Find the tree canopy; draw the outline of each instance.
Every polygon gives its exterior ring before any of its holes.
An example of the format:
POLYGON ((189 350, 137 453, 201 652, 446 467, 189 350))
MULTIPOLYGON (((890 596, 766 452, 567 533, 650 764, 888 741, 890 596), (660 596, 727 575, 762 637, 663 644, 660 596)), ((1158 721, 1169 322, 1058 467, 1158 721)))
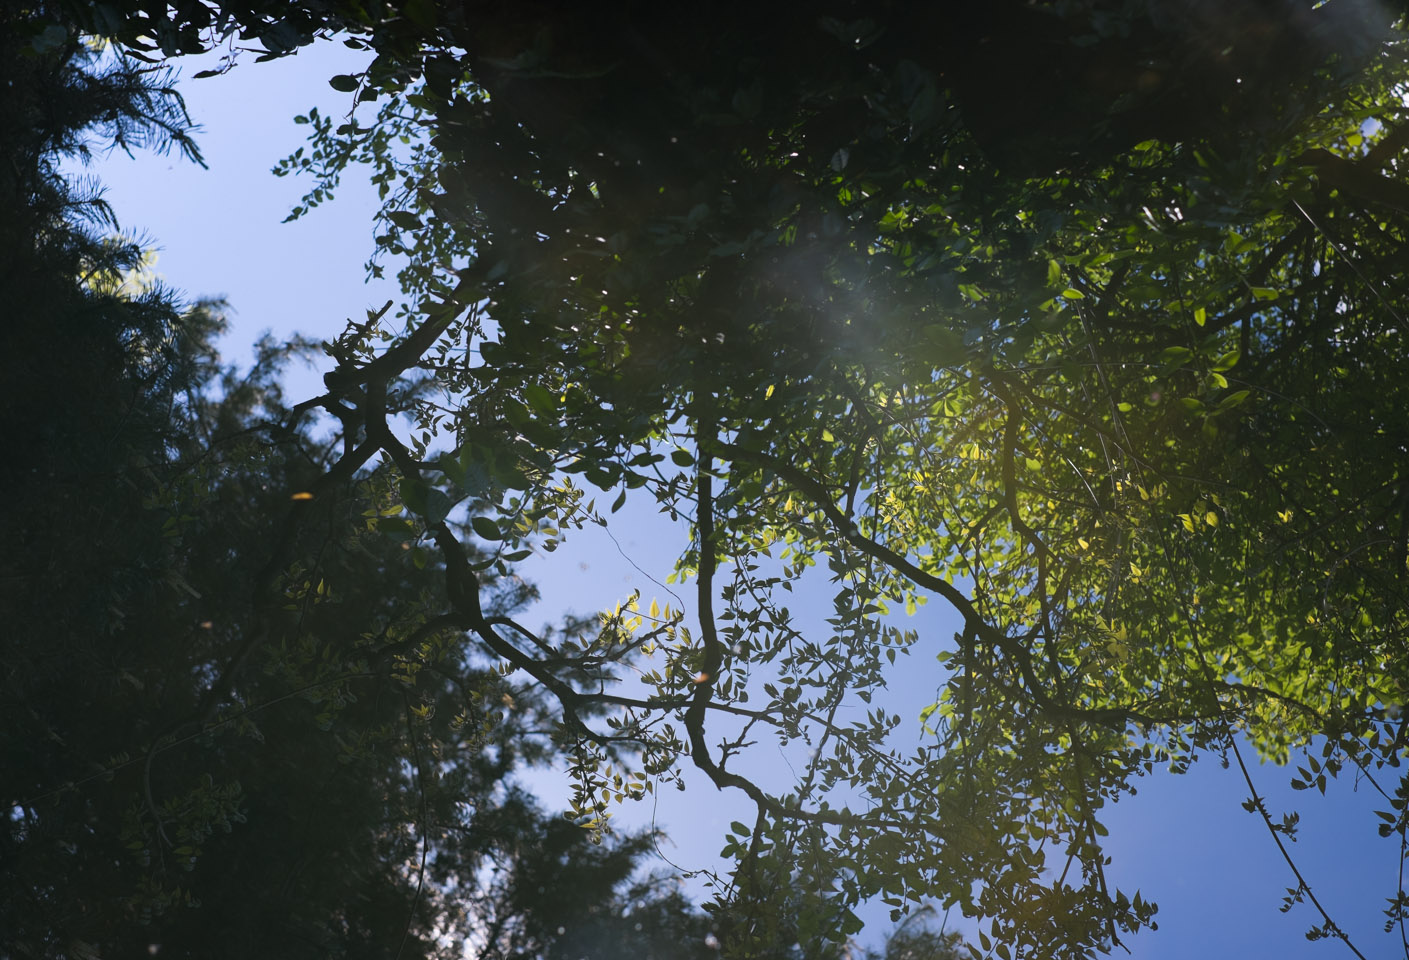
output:
MULTIPOLYGON (((331 446, 308 430, 287 430, 278 367, 309 344, 261 343, 256 367, 242 375, 220 364, 211 342, 225 325, 220 302, 185 304, 153 281, 142 246, 118 233, 111 209, 60 165, 96 145, 184 146, 193 156, 189 120, 166 75, 103 59, 75 36, 39 50, 6 28, 0 53, 12 130, 0 179, 5 210, 1 291, 19 318, 3 367, 3 420, 11 456, 0 475, 7 504, 0 588, 7 625, 0 643, 0 743, 7 814, 0 838, 0 957, 230 956, 567 957, 712 957, 705 940, 715 924, 661 877, 637 870, 654 837, 643 833, 602 844, 560 817, 544 813, 512 774, 548 754, 538 699, 450 641, 438 641, 424 611, 440 598, 441 572, 413 545, 384 470, 329 477, 331 446), (217 689, 210 682, 243 656, 249 668, 217 689)), ((532 592, 520 580, 497 584, 491 609, 512 611, 532 592)))
MULTIPOLYGON (((1405 388, 1406 71, 1399 10, 1369 2, 1190 3, 831 4, 802 19, 760 8, 566 7, 554 4, 237 4, 79 4, 118 38, 152 37, 167 54, 206 44, 202 30, 244 30, 279 55, 325 29, 377 53, 366 73, 331 78, 375 116, 309 117, 310 145, 280 168, 314 177, 306 207, 319 203, 351 164, 369 162, 385 198, 379 246, 407 258, 404 308, 351 325, 327 350, 339 361, 323 395, 292 407, 289 423, 320 407, 342 424, 315 490, 373 473, 408 512, 400 527, 439 576, 422 640, 472 644, 541 693, 573 762, 583 823, 690 763, 758 808, 727 842, 739 861, 726 895, 743 921, 731 955, 747 956, 783 890, 801 940, 854 933, 854 905, 877 896, 899 909, 932 897, 985 920, 981 951, 1007 958, 1094 956, 1153 922, 1154 905, 1106 883, 1101 809, 1142 775, 1210 751, 1245 769, 1244 748, 1300 764, 1295 785, 1323 790, 1346 769, 1385 795, 1382 834, 1405 845, 1405 733, 1409 426, 1405 388), (604 523, 631 496, 690 522, 676 575, 696 588, 688 605, 607 599, 601 624, 543 636, 493 606, 493 586, 515 563, 585 523, 604 523), (881 693, 896 669, 933 669, 937 691, 918 750, 893 745, 903 723, 881 693), (808 745, 795 782, 781 790, 738 773, 729 761, 760 739, 808 745), (920 635, 897 615, 929 600, 952 611, 953 636, 920 635), (830 577, 833 605, 823 623, 788 608, 817 576, 830 577), (409 442, 391 428, 400 415, 415 419, 409 442), (864 721, 838 720, 840 708, 860 704, 864 721)), ((212 676, 203 700, 220 707, 269 638, 265 627, 212 676)), ((1320 911, 1313 934, 1352 942, 1298 872, 1290 895, 1320 911)), ((1281 849, 1295 825, 1274 819, 1249 781, 1248 804, 1281 849)), ((275 553, 267 590, 286 590, 299 574, 275 553)), ((1389 890, 1389 922, 1401 924, 1409 896, 1389 890)), ((291 514, 284 537, 306 536, 312 514, 291 514)))

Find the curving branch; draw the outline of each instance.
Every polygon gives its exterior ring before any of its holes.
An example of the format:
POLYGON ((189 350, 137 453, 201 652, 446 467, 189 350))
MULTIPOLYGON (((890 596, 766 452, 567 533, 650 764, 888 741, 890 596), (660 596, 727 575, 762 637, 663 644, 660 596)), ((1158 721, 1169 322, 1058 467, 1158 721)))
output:
POLYGON ((1018 666, 1029 696, 1040 709, 1060 719, 1092 723, 1121 729, 1134 722, 1147 728, 1191 722, 1201 715, 1155 715, 1127 707, 1081 708, 1054 699, 1046 691, 1034 668, 1032 653, 1022 642, 986 620, 971 600, 949 581, 921 569, 907 558, 886 546, 861 534, 854 523, 836 505, 821 484, 802 471, 771 454, 720 441, 713 444, 716 452, 765 466, 796 487, 838 528, 853 546, 908 577, 914 582, 939 594, 954 607, 964 620, 964 632, 1005 653, 1018 666))

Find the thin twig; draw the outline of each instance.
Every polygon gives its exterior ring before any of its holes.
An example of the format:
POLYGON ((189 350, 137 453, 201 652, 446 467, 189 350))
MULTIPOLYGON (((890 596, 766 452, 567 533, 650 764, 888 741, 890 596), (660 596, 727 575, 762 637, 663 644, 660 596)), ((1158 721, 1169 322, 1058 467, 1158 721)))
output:
POLYGON ((412 749, 419 800, 418 831, 421 835, 421 852, 416 892, 407 918, 402 937, 394 960, 400 960, 411 931, 423 892, 429 843, 428 822, 424 785, 418 744, 412 720, 412 712, 408 693, 404 689, 402 694, 408 735, 412 749))

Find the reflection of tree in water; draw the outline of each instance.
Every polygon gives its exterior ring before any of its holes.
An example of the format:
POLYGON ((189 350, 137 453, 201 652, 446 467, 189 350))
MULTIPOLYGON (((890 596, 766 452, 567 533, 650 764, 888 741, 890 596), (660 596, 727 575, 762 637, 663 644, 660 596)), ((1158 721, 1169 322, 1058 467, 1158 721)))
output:
MULTIPOLYGON (((754 802, 758 816, 725 838, 738 870, 720 890, 717 938, 745 953, 842 942, 859 928, 851 908, 876 898, 898 910, 934 898, 987 921, 979 946, 997 956, 1087 956, 1153 924, 1154 906, 1107 884, 1101 810, 1143 775, 1211 750, 1242 770, 1241 741, 1277 761, 1301 758, 1296 785, 1320 789, 1351 768, 1395 802, 1403 732, 1406 524, 1402 296, 1405 235, 1402 10, 1336 0, 1323 4, 1002 4, 839 11, 808 23, 760 9, 664 8, 629 19, 586 8, 404 5, 403 16, 366 22, 351 5, 248 4, 236 13, 279 54, 323 29, 347 29, 381 54, 366 74, 333 78, 377 112, 358 125, 309 114, 310 145, 279 168, 314 178, 300 214, 326 198, 350 163, 367 163, 386 188, 378 245, 406 258, 404 314, 351 325, 335 344, 327 394, 290 411, 280 443, 298 445, 297 416, 319 407, 341 423, 337 447, 291 455, 270 440, 257 469, 291 471, 314 500, 262 531, 261 567, 240 568, 251 628, 199 660, 195 728, 245 707, 245 693, 361 670, 406 698, 320 693, 314 726, 358 718, 352 751, 373 749, 401 831, 377 835, 432 877, 453 841, 423 842, 441 784, 472 776, 462 726, 509 754, 547 749, 520 721, 572 754, 576 822, 597 829, 613 804, 671 782, 686 763, 754 802), (581 524, 608 523, 630 494, 691 523, 677 573, 688 610, 636 598, 590 624, 540 634, 517 623, 501 586, 511 566, 581 524), (938 657, 923 745, 892 751, 888 678, 938 657), (764 787, 729 761, 771 738, 814 748, 791 788, 764 787), (836 585, 818 626, 790 610, 792 586, 815 565, 836 585), (952 639, 936 642, 887 618, 929 600, 949 611, 952 639), (390 425, 405 415, 417 426, 404 442, 390 425)), ((212 824, 229 813, 165 813, 155 800, 137 804, 130 829, 155 831, 157 853, 190 858, 162 834, 165 820, 212 824)), ((208 42, 117 4, 118 35, 155 34, 171 51, 208 42)), ((1322 934, 1351 941, 1294 873, 1322 934)), ((1289 832, 1254 794, 1248 801, 1280 848, 1289 832)), ((193 809, 234 809, 213 787, 188 794, 193 809)), ((156 720, 147 755, 192 721, 156 720)), ((473 794, 508 768, 450 790, 473 794)), ((1403 842, 1403 819, 1387 810, 1387 833, 1403 842)))

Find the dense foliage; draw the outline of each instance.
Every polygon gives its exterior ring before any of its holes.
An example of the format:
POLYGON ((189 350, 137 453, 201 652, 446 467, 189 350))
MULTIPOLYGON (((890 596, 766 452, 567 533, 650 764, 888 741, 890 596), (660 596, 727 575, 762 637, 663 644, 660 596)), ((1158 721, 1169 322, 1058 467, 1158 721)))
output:
MULTIPOLYGON (((1395 10, 1355 0, 1277 3, 1018 3, 828 7, 806 22, 757 10, 405 4, 359 20, 337 3, 287 6, 379 54, 367 72, 332 84, 378 106, 374 121, 308 119, 312 144, 282 169, 313 174, 312 205, 353 161, 368 160, 385 191, 383 248, 409 255, 404 329, 372 316, 329 345, 340 364, 317 399, 345 428, 325 476, 348 478, 381 456, 418 539, 443 562, 444 620, 556 704, 559 741, 573 751, 584 823, 690 762, 758 807, 728 842, 740 861, 728 893, 745 922, 727 948, 740 956, 765 949, 759 920, 793 915, 801 940, 853 933, 848 907, 876 895, 899 908, 933 896, 992 922, 980 945, 998 956, 1091 956, 1152 921, 1153 905, 1107 886, 1100 809, 1140 775, 1211 749, 1242 767, 1241 743, 1302 765, 1297 783, 1323 790, 1345 768, 1385 793, 1383 833, 1404 849, 1408 785, 1385 774, 1405 749, 1409 406, 1405 391, 1406 67, 1395 10), (494 575, 583 522, 606 522, 585 487, 653 500, 693 525, 677 573, 697 586, 688 610, 646 599, 615 608, 598 632, 541 636, 492 610, 494 575), (881 695, 894 666, 938 662, 926 743, 917 751, 892 747, 898 716, 881 695), (765 732, 809 747, 791 785, 756 783, 727 762, 765 732), (953 611, 954 637, 921 636, 887 613, 933 599, 953 611), (786 605, 824 570, 836 585, 827 623, 806 622, 786 605), (400 408, 418 418, 409 444, 387 426, 400 408), (860 704, 867 719, 844 724, 837 711, 860 704)), ((274 8, 239 4, 240 29, 267 29, 274 8)), ((209 702, 225 705, 238 662, 216 673, 209 702)), ((1249 796, 1279 847, 1289 830, 1249 796)), ((1352 940, 1323 912, 1313 934, 1352 940)), ((1300 874, 1292 896, 1320 905, 1300 874)), ((1409 898, 1387 890, 1395 923, 1409 898)))
MULTIPOLYGON (((44 320, 20 326, 3 360, 4 424, 11 456, 1 475, 7 503, 0 594, 8 625, 1 647, 0 742, 8 813, 0 837, 0 957, 225 956, 476 956, 486 958, 710 958, 738 920, 699 911, 668 878, 641 870, 654 836, 603 838, 541 811, 512 774, 551 753, 538 691, 505 679, 445 626, 444 571, 414 540, 386 469, 339 470, 340 438, 292 425, 276 378, 283 361, 310 345, 260 343, 255 368, 243 374, 220 364, 212 342, 226 327, 218 302, 185 305, 154 281, 142 247, 120 233, 96 186, 72 174, 94 149, 178 147, 198 161, 183 103, 164 77, 68 35, 47 37, 24 18, 4 25, 5 107, 16 131, 6 150, 3 296, 21 316, 44 320)), ((948 960, 957 940, 912 922, 888 939, 884 956, 948 960)), ((491 585, 486 608, 508 614, 533 593, 515 577, 491 585)), ((797 927, 783 917, 767 955, 796 957, 797 927)), ((417 387, 401 383, 388 409, 412 402, 417 387)), ((808 956, 840 956, 832 943, 808 956)))
MULTIPOLYGON (((601 844, 562 818, 544 814, 511 777, 517 766, 545 756, 537 698, 491 670, 435 621, 443 574, 412 544, 384 471, 328 472, 337 449, 306 430, 288 430, 276 376, 282 359, 307 345, 262 344, 256 368, 242 375, 220 365, 211 344, 224 325, 218 302, 184 306, 150 279, 141 247, 121 235, 97 192, 71 176, 87 148, 191 146, 182 103, 162 77, 73 41, 37 46, 7 23, 1 53, 9 138, 0 170, 4 299, 18 319, 0 365, 6 450, 0 596, 7 627, 0 635, 0 751, 7 813, 0 834, 0 957, 428 956, 539 957, 706 957, 713 923, 662 879, 638 875, 648 835, 601 844)), ((497 585, 489 608, 509 612, 530 594, 522 582, 497 585)))

